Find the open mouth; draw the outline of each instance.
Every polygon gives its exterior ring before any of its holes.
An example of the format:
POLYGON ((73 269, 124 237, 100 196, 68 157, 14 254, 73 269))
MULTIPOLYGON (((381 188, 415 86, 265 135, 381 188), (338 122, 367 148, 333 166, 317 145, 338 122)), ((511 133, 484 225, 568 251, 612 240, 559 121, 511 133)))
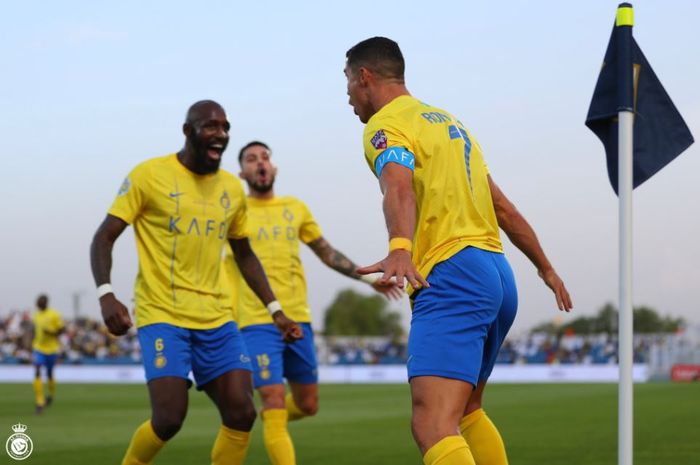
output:
POLYGON ((217 144, 210 144, 207 148, 207 155, 209 159, 216 161, 220 161, 224 150, 224 145, 216 143, 217 144))
POLYGON ((256 173, 256 179, 259 184, 265 184, 268 180, 268 171, 264 168, 259 168, 256 173))

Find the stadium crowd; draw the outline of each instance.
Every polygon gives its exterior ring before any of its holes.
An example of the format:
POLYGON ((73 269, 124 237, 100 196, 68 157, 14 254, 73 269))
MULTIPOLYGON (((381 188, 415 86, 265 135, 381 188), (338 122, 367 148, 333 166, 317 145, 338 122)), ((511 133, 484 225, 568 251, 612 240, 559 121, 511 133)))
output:
MULTIPOLYGON (((496 363, 511 364, 597 364, 617 363, 617 341, 615 335, 601 334, 584 336, 571 334, 560 336, 541 333, 533 333, 508 338, 501 349, 496 363)), ((66 321, 66 330, 59 336, 62 348, 60 356, 62 363, 73 364, 117 364, 140 363, 141 355, 134 327, 125 336, 117 338, 110 335, 103 323, 87 318, 66 321)), ((330 337, 316 336, 319 363, 331 365, 393 364, 406 363, 407 347, 405 338, 392 339, 383 337, 330 337)), ((14 311, 0 320, 0 363, 30 363, 32 354, 31 347, 32 333, 31 312, 14 311)), ((634 363, 648 363, 651 346, 664 344, 666 335, 636 335, 635 340, 634 363)))
MULTIPOLYGON (((60 360, 64 363, 71 364, 112 364, 139 363, 141 358, 140 349, 134 327, 125 336, 117 338, 109 335, 106 327, 100 322, 86 318, 79 318, 74 320, 65 321, 65 331, 58 336, 61 344, 60 360)), ((7 317, 0 319, 0 363, 30 363, 32 356, 32 325, 31 312, 11 311, 7 317)))

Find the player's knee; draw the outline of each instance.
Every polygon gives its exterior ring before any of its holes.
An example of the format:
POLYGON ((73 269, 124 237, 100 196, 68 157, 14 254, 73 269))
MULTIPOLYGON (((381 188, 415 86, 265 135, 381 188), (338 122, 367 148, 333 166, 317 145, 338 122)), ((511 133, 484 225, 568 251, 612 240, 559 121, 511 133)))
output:
POLYGON ((429 448, 431 442, 430 433, 430 428, 425 427, 427 426, 425 422, 421 420, 420 416, 416 417, 415 413, 412 418, 411 425, 411 431, 415 442, 418 446, 422 453, 429 448))
POLYGON ((166 441, 174 437, 181 428, 185 417, 185 412, 170 411, 153 414, 152 422, 153 430, 160 439, 166 441))
POLYGON ((310 397, 302 399, 298 405, 299 409, 303 412, 305 416, 313 416, 317 414, 319 409, 319 401, 317 396, 313 396, 315 397, 310 397))
POLYGON ((422 453, 424 453, 431 447, 445 437, 456 434, 458 425, 457 416, 453 413, 447 416, 445 412, 437 412, 429 408, 424 403, 418 402, 414 399, 413 406, 413 412, 411 422, 411 430, 415 441, 422 453))
POLYGON ((257 415, 254 404, 250 402, 241 405, 234 409, 230 409, 224 414, 223 419, 224 425, 230 428, 241 431, 251 431, 257 415))

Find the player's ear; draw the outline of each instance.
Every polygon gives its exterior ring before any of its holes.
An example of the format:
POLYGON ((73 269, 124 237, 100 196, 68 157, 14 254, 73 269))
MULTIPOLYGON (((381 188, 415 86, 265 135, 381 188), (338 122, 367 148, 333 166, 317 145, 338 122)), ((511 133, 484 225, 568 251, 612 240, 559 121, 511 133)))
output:
POLYGON ((184 135, 189 138, 191 136, 192 132, 192 128, 191 124, 187 123, 184 123, 182 129, 184 135))
POLYGON ((371 79, 372 75, 371 71, 364 67, 360 67, 358 71, 359 75, 359 81, 362 86, 364 86, 368 85, 369 80, 371 79))
POLYGON ((276 176, 278 171, 278 167, 276 165, 272 164, 272 172, 273 176, 276 176))

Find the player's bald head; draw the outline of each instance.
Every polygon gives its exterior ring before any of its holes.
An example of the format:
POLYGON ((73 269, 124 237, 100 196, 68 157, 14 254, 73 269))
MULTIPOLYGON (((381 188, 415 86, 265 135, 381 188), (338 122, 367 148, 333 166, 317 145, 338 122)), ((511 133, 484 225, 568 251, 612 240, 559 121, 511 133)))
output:
POLYGON ((405 63, 403 56, 397 43, 390 39, 383 37, 373 37, 360 42, 351 48, 346 53, 346 57, 347 67, 354 73, 362 67, 385 79, 390 79, 404 82, 405 63))
POLYGON ((204 119, 207 119, 211 113, 219 111, 225 114, 225 111, 220 104, 212 100, 200 100, 191 105, 188 110, 186 116, 185 124, 189 124, 192 125, 204 119))
POLYGON ((37 301, 36 303, 38 308, 43 309, 45 309, 48 305, 48 296, 45 294, 41 294, 37 297, 37 301))

